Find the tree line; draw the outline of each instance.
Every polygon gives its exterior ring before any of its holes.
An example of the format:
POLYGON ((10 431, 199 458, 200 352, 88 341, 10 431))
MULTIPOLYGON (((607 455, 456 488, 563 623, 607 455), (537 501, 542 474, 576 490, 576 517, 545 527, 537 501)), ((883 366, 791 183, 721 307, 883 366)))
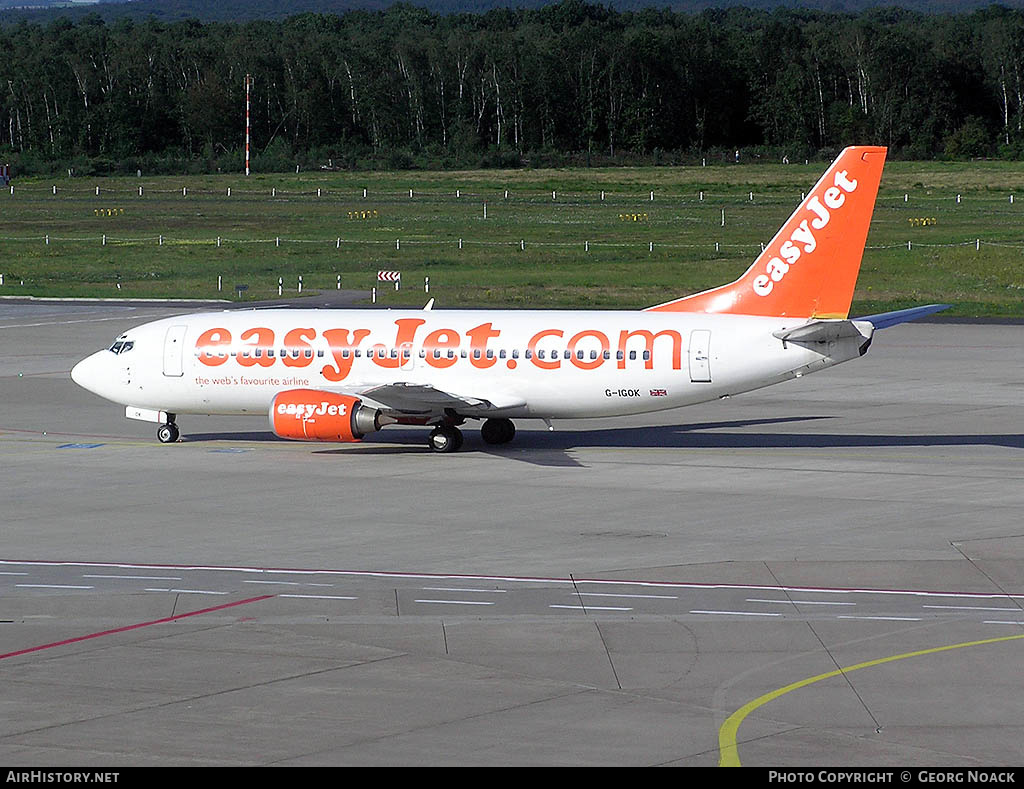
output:
POLYGON ((925 15, 894 8, 852 14, 778 8, 772 12, 736 8, 689 14, 650 9, 624 13, 574 0, 537 9, 496 9, 483 14, 437 14, 407 5, 335 15, 305 14, 278 21, 214 23, 119 20, 110 24, 95 16, 40 25, 23 22, 0 29, 0 158, 26 173, 73 167, 79 172, 168 172, 242 169, 246 73, 253 76, 251 113, 254 167, 265 171, 304 166, 365 167, 440 167, 679 162, 703 157, 828 155, 847 143, 883 144, 901 158, 1024 156, 1024 12, 995 6, 968 14, 925 15))

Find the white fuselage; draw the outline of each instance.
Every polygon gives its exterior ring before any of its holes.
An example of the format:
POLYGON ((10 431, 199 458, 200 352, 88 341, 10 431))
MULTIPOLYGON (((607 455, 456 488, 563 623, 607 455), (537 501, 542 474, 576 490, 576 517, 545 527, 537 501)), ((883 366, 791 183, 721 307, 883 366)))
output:
MULTIPOLYGON (((134 328, 118 338, 133 345, 121 354, 103 350, 82 361, 74 371, 75 380, 101 396, 127 406, 183 414, 265 414, 276 394, 293 388, 359 393, 376 386, 402 383, 425 384, 443 392, 487 402, 488 415, 549 418, 601 417, 657 411, 734 395, 819 370, 861 355, 865 336, 811 344, 783 343, 772 332, 804 324, 804 319, 639 311, 341 310, 277 309, 200 313, 165 319, 134 328)), ((475 416, 470 406, 463 415, 475 416)))

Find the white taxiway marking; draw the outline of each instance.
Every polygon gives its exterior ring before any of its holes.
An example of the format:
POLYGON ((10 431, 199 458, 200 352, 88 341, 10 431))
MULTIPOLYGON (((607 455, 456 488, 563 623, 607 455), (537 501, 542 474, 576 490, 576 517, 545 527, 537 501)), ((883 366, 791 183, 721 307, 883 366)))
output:
POLYGON ((81 590, 94 589, 94 587, 92 586, 60 585, 61 584, 17 584, 16 587, 21 588, 40 588, 63 589, 77 589, 81 590))
POLYGON ((444 587, 423 587, 423 590, 428 591, 460 592, 483 593, 507 593, 507 590, 501 589, 486 589, 466 588, 444 587))
POLYGON ((227 595, 229 592, 219 591, 202 590, 180 589, 156 588, 146 588, 145 591, 152 592, 178 593, 191 594, 227 595))
POLYGON ((1011 621, 991 620, 987 620, 982 623, 989 624, 1014 625, 1024 625, 1024 621, 1011 621))
POLYGON ((929 605, 924 605, 923 608, 934 609, 967 610, 992 611, 1007 611, 1020 612, 1022 609, 1015 607, 988 607, 966 606, 951 606, 929 605))
POLYGON ((713 610, 692 610, 688 613, 695 614, 726 615, 751 616, 764 616, 777 617, 782 615, 778 613, 768 612, 747 612, 735 611, 713 610))
POLYGON ((853 602, 825 601, 784 600, 778 599, 766 599, 748 598, 745 602, 766 603, 781 603, 799 605, 818 605, 841 606, 856 606, 857 604, 853 602))
POLYGON ((0 572, 0 575, 19 576, 26 576, 29 574, 26 572, 0 572))
POLYGON ((465 601, 451 600, 429 599, 416 599, 415 603, 436 604, 467 605, 488 606, 494 605, 494 602, 484 601, 465 601))
POLYGON ((632 611, 633 609, 629 607, 593 606, 554 605, 549 605, 549 608, 558 609, 563 609, 587 611, 632 611))
POLYGON ((300 586, 304 584, 298 582, 278 581, 249 580, 246 580, 242 583, 251 584, 282 585, 295 586, 300 586))
POLYGON ((667 599, 676 600, 679 596, 665 595, 626 594, 600 593, 590 593, 581 592, 577 593, 579 597, 593 597, 616 598, 654 599, 667 599))
POLYGON ((93 579, 119 579, 142 580, 182 580, 182 577, 154 576, 117 575, 83 575, 82 578, 93 579))
POLYGON ((280 594, 279 597, 286 598, 315 599, 344 600, 356 600, 360 598, 356 597, 348 596, 324 595, 297 594, 280 594))
POLYGON ((840 615, 837 618, 844 619, 873 620, 890 621, 921 621, 921 619, 916 617, 883 616, 870 616, 840 615))

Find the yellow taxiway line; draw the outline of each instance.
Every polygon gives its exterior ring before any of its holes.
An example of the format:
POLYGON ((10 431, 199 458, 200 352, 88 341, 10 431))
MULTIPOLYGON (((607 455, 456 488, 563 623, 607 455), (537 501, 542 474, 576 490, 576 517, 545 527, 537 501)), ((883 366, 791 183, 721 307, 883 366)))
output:
POLYGON ((719 767, 733 767, 741 765, 738 754, 737 735, 739 726, 749 714, 764 705, 788 693, 827 679, 847 674, 854 671, 906 659, 958 649, 1016 640, 1024 639, 1024 634, 961 643, 905 653, 864 662, 851 666, 804 679, 765 694, 749 702, 728 717, 719 729, 719 767))

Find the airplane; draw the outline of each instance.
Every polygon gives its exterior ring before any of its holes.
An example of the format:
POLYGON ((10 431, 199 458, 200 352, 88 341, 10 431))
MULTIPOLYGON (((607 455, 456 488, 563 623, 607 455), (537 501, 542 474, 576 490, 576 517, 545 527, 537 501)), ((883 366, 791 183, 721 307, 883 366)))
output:
POLYGON ((552 419, 620 416, 665 410, 728 397, 803 376, 865 355, 875 331, 947 308, 936 304, 853 319, 848 316, 886 155, 885 147, 857 146, 845 148, 746 272, 732 283, 636 311, 432 310, 433 300, 422 310, 275 309, 204 312, 154 321, 120 334, 111 346, 82 359, 71 371, 72 380, 87 390, 126 407, 126 417, 158 423, 157 438, 165 444, 179 440, 179 414, 263 414, 278 438, 353 443, 389 424, 430 426, 429 447, 436 452, 455 452, 464 444, 460 427, 468 420, 480 420, 483 443, 505 445, 515 437, 514 419, 539 418, 552 430, 552 419))

